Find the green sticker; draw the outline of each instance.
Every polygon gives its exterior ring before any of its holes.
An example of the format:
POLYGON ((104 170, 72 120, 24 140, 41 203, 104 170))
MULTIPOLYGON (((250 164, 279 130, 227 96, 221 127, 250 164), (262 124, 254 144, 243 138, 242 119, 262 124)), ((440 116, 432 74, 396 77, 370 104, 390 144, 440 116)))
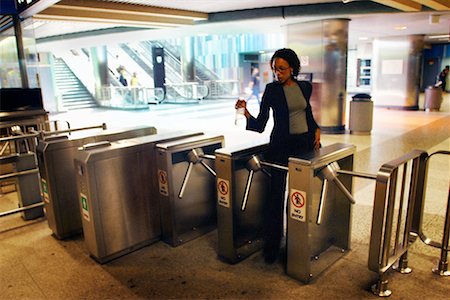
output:
POLYGON ((88 221, 90 221, 89 207, 88 204, 87 196, 81 193, 80 192, 81 205, 83 218, 88 221))

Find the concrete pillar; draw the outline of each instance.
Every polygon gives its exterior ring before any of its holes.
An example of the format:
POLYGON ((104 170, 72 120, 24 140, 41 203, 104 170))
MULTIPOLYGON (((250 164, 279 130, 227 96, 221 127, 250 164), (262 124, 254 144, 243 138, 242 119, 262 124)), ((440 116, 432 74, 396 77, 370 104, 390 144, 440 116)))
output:
POLYGON ((313 93, 311 97, 311 103, 313 110, 314 117, 321 127, 322 131, 330 133, 341 133, 345 132, 345 120, 347 61, 348 39, 348 19, 330 19, 318 21, 287 25, 287 45, 296 52, 300 59, 301 65, 300 73, 312 73, 313 93))

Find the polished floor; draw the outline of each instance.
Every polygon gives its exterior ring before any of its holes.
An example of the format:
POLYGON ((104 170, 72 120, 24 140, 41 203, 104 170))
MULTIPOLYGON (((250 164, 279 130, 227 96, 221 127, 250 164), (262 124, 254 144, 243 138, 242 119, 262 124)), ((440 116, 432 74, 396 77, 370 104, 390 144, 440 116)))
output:
MULTIPOLYGON (((217 230, 174 249, 161 241, 102 265, 98 264, 88 255, 81 236, 62 241, 53 238, 44 218, 25 222, 17 214, 0 219, 0 299, 7 299, 367 299, 375 299, 369 288, 378 276, 367 268, 369 242, 374 192, 374 183, 368 180, 354 178, 354 192, 356 203, 353 210, 352 231, 352 250, 307 286, 285 275, 282 259, 272 265, 265 264, 260 251, 237 264, 231 265, 217 259, 217 230)), ((432 153, 439 150, 450 150, 450 95, 446 93, 440 112, 406 111, 375 108, 373 129, 370 135, 335 134, 322 134, 322 142, 324 146, 339 142, 354 144, 357 148, 353 169, 363 172, 376 173, 382 164, 398 157, 414 149, 420 149, 432 153)), ((162 104, 143 111, 126 111, 97 109, 51 114, 49 119, 70 121, 72 128, 106 123, 109 128, 128 127, 139 125, 153 125, 161 132, 182 129, 189 129, 224 135, 226 145, 230 146, 259 139, 267 141, 269 129, 263 134, 247 132, 234 124, 234 100, 211 100, 196 104, 185 105, 175 104, 162 104)), ((413 245, 409 253, 409 264, 413 272, 407 275, 389 271, 389 286, 393 292, 391 299, 447 299, 450 294, 450 277, 441 277, 432 273, 440 254, 440 250, 425 245, 419 239, 413 245)), ((441 241, 449 188, 450 160, 448 156, 440 155, 431 160, 428 178, 423 231, 434 240, 441 241)), ((17 199, 16 193, 2 190, 0 201, 2 208, 13 205, 17 199)), ((257 103, 249 103, 251 111, 257 111, 257 103)), ((423 108, 423 95, 419 103, 423 108)))

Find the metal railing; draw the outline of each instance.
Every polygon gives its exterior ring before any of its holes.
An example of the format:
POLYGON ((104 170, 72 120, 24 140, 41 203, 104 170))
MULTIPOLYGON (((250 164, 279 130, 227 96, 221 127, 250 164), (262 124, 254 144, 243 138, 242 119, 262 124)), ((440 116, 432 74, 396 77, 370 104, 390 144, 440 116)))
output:
POLYGON ((210 90, 210 94, 209 97, 212 98, 222 98, 231 97, 235 98, 239 96, 239 86, 240 84, 238 80, 211 80, 204 83, 208 85, 208 86, 210 90))
POLYGON ((156 104, 161 102, 164 100, 165 96, 163 88, 137 87, 126 87, 104 86, 101 90, 101 94, 98 98, 98 102, 101 106, 118 108, 131 109, 137 109, 148 108, 148 104, 156 104))
MULTIPOLYGON (((15 153, 5 156, 0 157, 0 166, 5 166, 11 164, 15 165, 12 172, 4 173, 0 174, 0 182, 10 182, 11 180, 15 187, 19 184, 19 190, 32 189, 27 192, 28 198, 33 197, 33 199, 24 199, 30 204, 23 204, 19 201, 19 208, 3 211, 0 212, 0 217, 8 216, 8 215, 26 211, 44 206, 44 202, 40 199, 39 178, 39 170, 36 164, 36 154, 28 149, 26 152, 19 153, 15 153), (34 178, 35 186, 30 186, 30 176, 34 178), (37 186, 37 190, 33 190, 36 188, 37 186)), ((33 140, 37 137, 37 134, 23 134, 23 135, 4 137, 0 138, 0 142, 17 142, 23 140, 27 146, 30 139, 33 140)), ((24 200, 21 196, 18 198, 24 200)), ((13 190, 17 191, 17 187, 13 190)))
POLYGON ((379 274, 378 282, 372 286, 372 291, 379 296, 388 296, 392 293, 388 288, 387 272, 392 266, 402 273, 410 273, 411 269, 407 265, 407 256, 409 247, 412 243, 411 238, 411 234, 416 201, 423 187, 424 178, 421 172, 427 156, 425 151, 415 150, 397 159, 383 165, 378 172, 376 182, 371 233, 369 251, 369 256, 368 265, 369 269, 379 274))
MULTIPOLYGON (((40 124, 36 124, 37 130, 32 127, 27 128, 28 132, 24 133, 21 126, 11 126, 10 133, 15 135, 0 138, 0 145, 15 144, 14 151, 10 151, 7 155, 0 156, 0 166, 4 166, 12 164, 20 165, 20 167, 14 167, 14 171, 7 173, 0 173, 0 182, 11 182, 15 187, 17 183, 22 190, 31 189, 34 187, 24 185, 25 181, 21 183, 21 178, 28 176, 36 176, 36 181, 39 182, 39 170, 37 165, 36 150, 38 141, 50 136, 58 135, 67 133, 69 135, 73 132, 94 129, 106 129, 106 124, 97 125, 78 128, 70 128, 69 122, 65 122, 67 129, 61 129, 59 120, 45 122, 40 124), (32 163, 30 163, 30 156, 33 156, 32 163), (25 165, 29 167, 23 167, 25 165)), ((0 217, 27 211, 44 205, 44 201, 33 201, 33 203, 19 207, 20 208, 0 212, 0 217)), ((40 190, 38 186, 37 190, 33 190, 26 194, 31 194, 36 193, 35 199, 40 198, 40 190)), ((13 190, 17 191, 17 187, 13 190)))
POLYGON ((448 260, 450 225, 450 188, 448 194, 446 214, 445 218, 442 239, 441 243, 426 236, 423 229, 423 220, 428 174, 430 159, 438 155, 450 155, 450 151, 438 151, 431 154, 426 158, 426 162, 420 171, 425 180, 423 181, 423 185, 419 191, 419 193, 416 204, 416 209, 412 227, 412 231, 419 237, 422 242, 429 246, 441 249, 441 255, 436 267, 432 269, 433 273, 443 276, 450 276, 450 272, 448 269, 448 260))
POLYGON ((167 102, 175 102, 179 103, 194 102, 198 102, 208 96, 209 90, 207 86, 199 84, 198 82, 184 82, 180 83, 175 83, 165 84, 166 90, 166 94, 168 97, 167 102))

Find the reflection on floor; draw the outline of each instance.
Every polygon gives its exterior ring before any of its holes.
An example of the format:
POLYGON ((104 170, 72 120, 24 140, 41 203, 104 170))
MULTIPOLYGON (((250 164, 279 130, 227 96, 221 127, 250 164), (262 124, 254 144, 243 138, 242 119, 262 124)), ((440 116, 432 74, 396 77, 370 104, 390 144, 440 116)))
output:
MULTIPOLYGON (((353 209, 352 251, 307 286, 285 275, 282 260, 273 265, 265 265, 260 252, 235 265, 229 265, 217 259, 217 231, 175 248, 159 242, 100 266, 89 257, 84 246, 82 236, 63 241, 53 238, 44 218, 26 222, 17 214, 0 219, 0 292, 2 299, 137 299, 141 298, 172 299, 233 299, 237 298, 256 299, 283 299, 296 298, 319 299, 375 299, 368 289, 377 276, 367 268, 368 249, 374 193, 374 183, 368 180, 354 178, 354 195, 357 203, 353 209)), ((382 164, 396 158, 413 149, 421 149, 430 153, 440 150, 450 150, 450 95, 447 94, 439 112, 389 110, 384 108, 375 108, 372 135, 322 134, 322 144, 327 145, 337 142, 354 144, 357 148, 354 169, 363 172, 376 173, 382 164)), ((161 132, 187 128, 225 136, 225 144, 229 146, 256 139, 267 140, 271 124, 264 134, 252 133, 234 125, 234 100, 215 100, 187 106, 171 104, 152 106, 149 111, 89 110, 52 114, 49 118, 69 121, 72 127, 80 127, 105 122, 109 128, 128 127, 139 125, 153 125, 161 132)), ((414 272, 408 275, 390 272, 389 277, 394 299, 447 299, 450 292, 449 278, 434 275, 431 271, 439 257, 440 251, 417 241, 409 253, 409 262, 414 272)), ((423 227, 427 235, 438 241, 442 239, 448 193, 450 161, 448 156, 435 156, 430 162, 423 227)), ((8 209, 17 201, 15 193, 2 190, 0 197, 0 210, 8 209)), ((255 113, 257 109, 257 103, 249 103, 250 110, 255 113)))

